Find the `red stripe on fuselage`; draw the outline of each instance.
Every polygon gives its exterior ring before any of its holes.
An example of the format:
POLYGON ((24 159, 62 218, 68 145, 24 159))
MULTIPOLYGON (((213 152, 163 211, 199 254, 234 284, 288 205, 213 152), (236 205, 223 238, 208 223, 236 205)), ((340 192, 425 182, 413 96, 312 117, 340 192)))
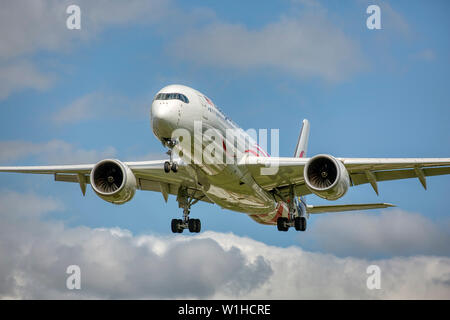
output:
POLYGON ((259 154, 252 150, 246 150, 243 152, 247 153, 251 153, 256 156, 259 157, 259 154))
POLYGON ((279 217, 282 217, 283 209, 284 209, 282 204, 280 202, 280 205, 275 216, 274 217, 271 221, 274 222, 276 222, 279 217))

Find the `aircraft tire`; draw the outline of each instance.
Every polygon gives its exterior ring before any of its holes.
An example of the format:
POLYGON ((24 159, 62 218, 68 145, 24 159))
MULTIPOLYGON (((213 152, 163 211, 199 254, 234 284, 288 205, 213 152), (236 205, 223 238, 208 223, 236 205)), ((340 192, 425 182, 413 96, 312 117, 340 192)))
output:
POLYGON ((288 219, 283 217, 281 217, 277 219, 277 227, 279 231, 283 231, 284 232, 288 231, 289 227, 290 226, 286 226, 285 223, 288 222, 288 219))
POLYGON ((169 161, 166 161, 164 164, 164 169, 165 173, 169 173, 171 169, 171 166, 169 161))

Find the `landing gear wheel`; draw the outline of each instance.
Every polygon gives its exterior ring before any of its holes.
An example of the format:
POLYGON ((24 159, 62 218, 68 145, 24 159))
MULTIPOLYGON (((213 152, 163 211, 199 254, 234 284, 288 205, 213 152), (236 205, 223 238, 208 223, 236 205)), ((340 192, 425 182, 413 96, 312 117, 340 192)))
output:
POLYGON ((196 227, 195 232, 198 233, 201 231, 201 221, 199 219, 195 219, 196 221, 196 227))
POLYGON ((306 231, 307 221, 305 217, 295 217, 294 220, 294 225, 296 230, 299 231, 306 231))
POLYGON ((288 219, 284 217, 281 217, 277 219, 277 227, 279 231, 284 231, 284 232, 288 231, 289 227, 287 224, 288 223, 288 219))
POLYGON ((195 220, 197 219, 190 219, 188 222, 188 226, 189 230, 191 233, 196 232, 196 222, 195 220))
POLYGON ((190 219, 188 222, 188 227, 190 232, 195 233, 199 233, 201 229, 201 223, 199 219, 190 219))
POLYGON ((178 219, 172 219, 171 222, 171 229, 173 233, 178 233, 178 219))
POLYGON ((178 170, 178 164, 175 162, 174 162, 171 167, 171 169, 175 174, 178 170))
POLYGON ((171 169, 171 165, 169 161, 166 161, 164 164, 164 169, 165 173, 169 173, 171 169))
POLYGON ((180 219, 176 220, 178 221, 178 233, 182 233, 184 229, 182 226, 183 222, 184 221, 180 219))
POLYGON ((181 219, 172 219, 171 224, 171 229, 173 233, 181 233, 183 232, 183 228, 181 227, 182 221, 181 219))

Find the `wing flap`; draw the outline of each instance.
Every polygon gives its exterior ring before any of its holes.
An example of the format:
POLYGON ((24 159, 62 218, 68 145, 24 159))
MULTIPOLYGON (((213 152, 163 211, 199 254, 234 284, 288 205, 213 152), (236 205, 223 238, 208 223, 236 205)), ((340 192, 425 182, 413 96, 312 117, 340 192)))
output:
MULTIPOLYGON (((55 173, 54 175, 55 181, 79 183, 79 178, 78 174, 65 174, 55 173)), ((90 176, 88 175, 82 175, 84 179, 85 183, 90 184, 90 176)))
MULTIPOLYGON (((372 172, 376 179, 376 181, 383 181, 404 179, 413 178, 419 178, 415 169, 397 169, 399 170, 379 171, 372 172)), ((423 168, 422 171, 425 176, 433 176, 450 174, 450 167, 438 167, 436 168, 423 168)), ((353 185, 357 185, 364 184, 369 182, 365 173, 354 173, 350 175, 353 185)))

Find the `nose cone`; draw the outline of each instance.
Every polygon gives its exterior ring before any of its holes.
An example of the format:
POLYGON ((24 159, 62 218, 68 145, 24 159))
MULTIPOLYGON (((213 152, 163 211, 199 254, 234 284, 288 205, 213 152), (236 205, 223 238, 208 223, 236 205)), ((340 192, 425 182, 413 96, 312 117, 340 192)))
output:
POLYGON ((151 112, 151 123, 154 134, 159 138, 171 138, 172 133, 177 127, 180 115, 180 109, 179 105, 174 103, 170 101, 160 101, 156 100, 152 103, 151 112))

